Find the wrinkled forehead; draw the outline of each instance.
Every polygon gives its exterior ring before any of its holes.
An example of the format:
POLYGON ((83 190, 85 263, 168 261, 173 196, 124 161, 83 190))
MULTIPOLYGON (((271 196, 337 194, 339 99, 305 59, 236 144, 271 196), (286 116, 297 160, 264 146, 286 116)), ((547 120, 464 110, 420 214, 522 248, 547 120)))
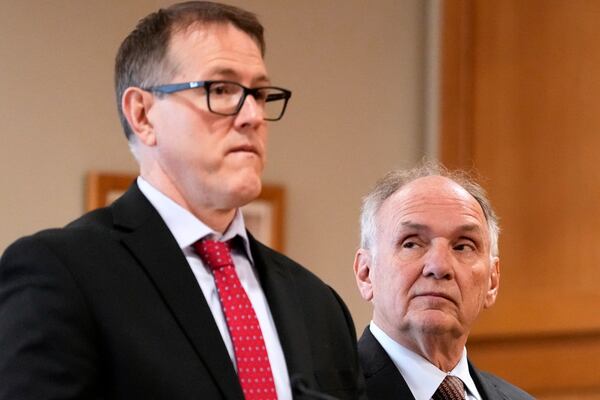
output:
POLYGON ((419 178, 405 185, 386 200, 380 210, 379 219, 383 224, 387 220, 397 223, 409 221, 417 223, 430 224, 437 224, 446 223, 452 220, 458 223, 481 225, 482 230, 487 231, 487 223, 482 209, 478 201, 464 188, 450 179, 439 176, 429 176, 427 177, 419 178))

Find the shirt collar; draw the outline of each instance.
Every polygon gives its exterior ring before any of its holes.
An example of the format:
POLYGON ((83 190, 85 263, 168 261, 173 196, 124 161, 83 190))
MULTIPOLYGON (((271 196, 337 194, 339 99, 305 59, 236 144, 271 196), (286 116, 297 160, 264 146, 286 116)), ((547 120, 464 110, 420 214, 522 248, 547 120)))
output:
POLYGON ((241 238, 246 255, 251 264, 254 264, 250 250, 249 241, 242 214, 239 208, 236 211, 233 219, 227 229, 222 235, 209 227, 196 217, 189 211, 181 206, 164 194, 139 175, 137 182, 139 189, 155 208, 160 215, 175 239, 182 250, 190 246, 200 239, 209 236, 213 236, 214 240, 225 241, 235 238, 237 236, 241 238))
POLYGON ((444 379, 446 375, 451 375, 459 377, 464 383, 470 395, 478 399, 482 399, 469 372, 466 349, 463 349, 463 353, 459 362, 453 370, 447 373, 439 369, 425 358, 403 346, 398 343, 391 338, 371 320, 370 327, 371 332, 384 349, 400 372, 416 400, 430 400, 440 384, 444 379))

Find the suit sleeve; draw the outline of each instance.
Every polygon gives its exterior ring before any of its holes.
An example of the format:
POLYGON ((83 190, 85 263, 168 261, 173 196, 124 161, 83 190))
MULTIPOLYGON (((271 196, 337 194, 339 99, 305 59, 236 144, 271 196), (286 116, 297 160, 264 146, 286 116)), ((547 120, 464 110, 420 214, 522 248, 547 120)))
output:
POLYGON ((95 328, 83 295, 64 262, 39 237, 31 237, 20 240, 8 248, 0 260, 0 380, 0 400, 17 399, 21 400, 50 398, 71 399, 99 399, 98 380, 98 366, 100 362, 96 344, 95 328))

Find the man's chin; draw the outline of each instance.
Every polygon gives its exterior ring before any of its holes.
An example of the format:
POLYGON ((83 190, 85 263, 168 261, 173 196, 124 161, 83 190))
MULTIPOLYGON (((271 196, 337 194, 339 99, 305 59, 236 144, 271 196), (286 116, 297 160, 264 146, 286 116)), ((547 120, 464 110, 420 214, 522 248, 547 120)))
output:
POLYGON ((455 317, 443 311, 437 310, 427 310, 425 311, 420 311, 418 315, 413 318, 413 327, 417 328, 420 332, 428 334, 443 334, 457 329, 457 321, 455 317))
POLYGON ((247 179, 242 180, 232 183, 228 191, 227 202, 230 206, 230 208, 239 208, 249 203, 254 200, 260 195, 262 188, 262 184, 259 177, 247 177, 247 179))
POLYGON ((226 167, 230 169, 231 172, 236 173, 244 174, 243 171, 247 169, 254 172, 258 171, 262 171, 264 164, 264 159, 255 153, 249 152, 237 152, 233 153, 229 153, 225 159, 225 163, 226 167))

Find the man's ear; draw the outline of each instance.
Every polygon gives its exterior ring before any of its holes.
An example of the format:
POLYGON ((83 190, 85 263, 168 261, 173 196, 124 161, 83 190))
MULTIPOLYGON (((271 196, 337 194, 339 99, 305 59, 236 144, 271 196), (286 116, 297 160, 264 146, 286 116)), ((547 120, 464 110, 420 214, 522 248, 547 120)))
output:
POLYGON ((490 273, 488 290, 485 297, 484 308, 489 308, 495 303, 499 288, 500 275, 499 258, 497 257, 492 257, 491 264, 491 273, 490 273))
POLYGON ((122 108, 124 115, 129 123, 131 129, 136 136, 139 142, 147 146, 152 146, 156 144, 156 137, 153 126, 148 117, 148 113, 154 102, 154 97, 148 92, 136 87, 129 87, 124 92, 122 98, 122 108))
POLYGON ((354 272, 357 285, 362 297, 367 301, 371 301, 373 297, 373 290, 371 280, 372 257, 370 251, 362 248, 359 248, 356 253, 354 263, 354 272))

